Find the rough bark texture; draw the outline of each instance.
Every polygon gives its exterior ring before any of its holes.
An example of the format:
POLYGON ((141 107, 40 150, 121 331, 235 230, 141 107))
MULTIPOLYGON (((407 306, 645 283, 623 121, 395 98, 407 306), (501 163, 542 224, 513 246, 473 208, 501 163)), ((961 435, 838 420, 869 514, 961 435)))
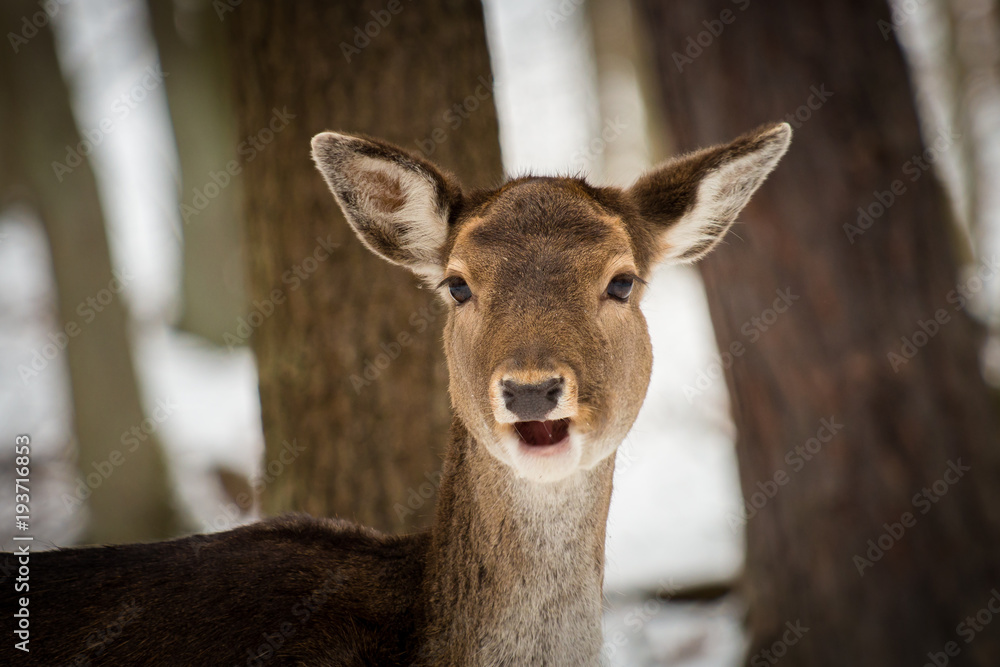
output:
MULTIPOLYGON (((121 293, 112 295, 128 277, 109 288, 114 278, 95 177, 87 158, 67 172, 55 173, 53 162, 67 164, 68 146, 77 147, 81 140, 71 111, 68 94, 56 57, 51 28, 46 25, 15 51, 9 43, 0 48, 0 86, 4 100, 2 132, 6 135, 0 156, 0 195, 5 203, 20 201, 28 203, 42 220, 49 243, 58 297, 58 319, 53 324, 52 336, 65 339, 64 359, 68 363, 73 401, 73 432, 76 437, 79 476, 74 482, 70 504, 89 508, 88 526, 81 540, 85 543, 113 543, 164 538, 173 535, 177 527, 164 465, 155 436, 124 440, 131 428, 141 426, 144 418, 131 357, 121 293), (104 479, 94 470, 114 470, 104 479), (122 462, 112 466, 116 449, 122 462), (86 483, 87 476, 100 481, 86 483)), ((21 21, 42 11, 35 2, 4 3, 0 18, 15 33, 25 32, 21 21)), ((54 359, 41 372, 47 372, 62 359, 54 359)), ((21 382, 16 373, 8 376, 8 382, 21 382)))
POLYGON ((931 170, 913 169, 913 157, 924 152, 904 61, 892 35, 884 41, 876 21, 890 19, 882 3, 784 0, 765 4, 720 0, 674 3, 643 0, 639 4, 653 34, 667 113, 681 150, 727 139, 759 123, 800 113, 790 152, 746 211, 735 235, 702 264, 720 351, 739 341, 746 347, 727 372, 739 434, 737 446, 745 498, 777 479, 772 498, 747 522, 747 588, 751 606, 750 664, 772 664, 762 652, 787 639, 782 665, 922 665, 931 653, 954 664, 1000 665, 1000 630, 996 618, 969 639, 961 624, 984 608, 1000 583, 1000 500, 997 495, 999 426, 976 360, 982 334, 953 299, 963 281, 956 267, 947 204, 931 170), (905 188, 852 244, 845 230, 898 180, 905 188), (789 463, 830 417, 844 427, 806 461, 789 463), (765 312, 786 287, 800 298, 775 321, 765 312), (918 344, 916 355, 893 368, 888 353, 902 354, 903 337, 918 344), (916 334, 940 309, 948 318, 928 340, 916 334), (914 518, 899 537, 883 537, 888 526, 898 534, 904 512, 914 518), (800 638, 784 632, 798 621, 809 630, 800 638), (958 461, 972 468, 960 477, 946 471, 958 461), (752 317, 771 322, 761 334, 752 317), (816 92, 822 87, 833 94, 823 103, 816 92), (959 657, 942 654, 953 641, 959 657), (872 565, 859 567, 855 557, 870 558, 872 565), (930 488, 935 501, 917 496, 930 488), (884 555, 870 548, 881 539, 884 555))
POLYGON ((440 338, 444 312, 410 274, 375 257, 354 237, 309 157, 309 140, 316 133, 327 129, 368 133, 412 149, 417 148, 471 185, 486 185, 500 177, 501 166, 490 70, 480 3, 470 0, 424 4, 293 2, 245 3, 223 17, 230 32, 241 140, 267 128, 276 111, 295 116, 251 159, 241 161, 246 181, 247 239, 251 298, 259 304, 246 316, 254 331, 266 443, 264 511, 301 510, 317 515, 337 515, 393 532, 429 523, 449 418, 446 375, 440 338), (263 321, 253 313, 275 294, 282 300, 263 321), (306 448, 289 463, 279 458, 286 442, 306 448))

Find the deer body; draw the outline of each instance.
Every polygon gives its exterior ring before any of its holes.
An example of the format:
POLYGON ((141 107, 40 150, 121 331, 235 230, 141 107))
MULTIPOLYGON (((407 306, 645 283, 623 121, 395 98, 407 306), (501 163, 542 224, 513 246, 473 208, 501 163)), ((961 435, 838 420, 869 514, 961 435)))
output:
MULTIPOLYGON (((433 529, 422 534, 392 538, 342 521, 293 517, 273 519, 222 533, 153 544, 71 549, 31 556, 31 653, 20 654, 9 640, 0 646, 0 657, 23 664, 204 665, 597 665, 600 652, 605 528, 611 493, 615 452, 636 417, 646 392, 652 361, 649 337, 637 300, 656 261, 694 261, 714 246, 787 148, 791 130, 782 123, 664 164, 626 190, 592 187, 575 178, 521 178, 494 190, 464 194, 454 179, 423 160, 381 141, 330 133, 315 137, 313 157, 359 238, 377 254, 420 275, 451 304, 444 335, 454 416, 433 529)), ((14 599, 4 594, 0 613, 11 619, 14 599)), ((17 572, 14 556, 4 553, 3 573, 17 572)))

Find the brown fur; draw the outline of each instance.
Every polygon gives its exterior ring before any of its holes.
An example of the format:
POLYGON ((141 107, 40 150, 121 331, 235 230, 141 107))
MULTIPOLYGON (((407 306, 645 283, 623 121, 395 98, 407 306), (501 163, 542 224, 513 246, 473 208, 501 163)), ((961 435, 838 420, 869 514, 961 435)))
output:
POLYGON ((405 205, 406 201, 401 185, 398 181, 378 172, 367 172, 359 175, 358 180, 370 186, 372 203, 383 213, 396 213, 405 205))
MULTIPOLYGON (((392 538, 344 522, 300 517, 273 519, 229 532, 156 544, 57 551, 32 557, 32 654, 17 656, 20 664, 61 664, 82 656, 96 664, 133 665, 363 665, 569 665, 596 664, 601 646, 601 603, 605 529, 616 449, 635 419, 646 392, 652 361, 649 337, 639 304, 643 283, 657 260, 692 261, 714 246, 787 147, 791 131, 780 125, 756 131, 729 144, 681 157, 647 174, 632 189, 596 188, 578 179, 529 177, 510 181, 497 190, 464 194, 455 180, 421 159, 377 140, 327 133, 313 139, 314 158, 359 238, 377 253, 426 277, 451 305, 444 334, 454 418, 434 526, 429 534, 392 538), (500 394, 504 381, 534 384, 559 377, 563 393, 545 419, 570 419, 570 437, 550 457, 518 442, 500 394), (623 303, 605 292, 610 280, 623 275, 636 277, 632 295, 623 303), (460 306, 447 293, 458 278, 470 286, 472 297, 460 306)), ((10 620, 13 600, 4 595, 2 613, 10 620)), ((13 661, 12 642, 6 641, 0 655, 13 661)), ((8 553, 2 565, 9 574, 16 563, 8 553)))

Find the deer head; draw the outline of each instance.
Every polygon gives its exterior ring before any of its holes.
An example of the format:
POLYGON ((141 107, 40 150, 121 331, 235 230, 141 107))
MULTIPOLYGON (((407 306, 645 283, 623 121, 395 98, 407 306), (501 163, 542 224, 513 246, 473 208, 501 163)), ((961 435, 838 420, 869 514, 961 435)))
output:
POLYGON ((593 467, 613 453, 630 428, 646 394, 653 359, 648 331, 639 303, 650 272, 658 262, 690 263, 700 259, 717 244, 788 147, 792 129, 785 123, 765 127, 725 144, 675 158, 650 171, 628 189, 594 187, 577 178, 516 178, 493 190, 465 193, 455 179, 426 161, 392 145, 371 138, 326 132, 313 137, 313 158, 360 240, 378 255, 421 276, 450 306, 444 334, 453 408, 469 433, 518 476, 543 483, 559 480, 593 467))

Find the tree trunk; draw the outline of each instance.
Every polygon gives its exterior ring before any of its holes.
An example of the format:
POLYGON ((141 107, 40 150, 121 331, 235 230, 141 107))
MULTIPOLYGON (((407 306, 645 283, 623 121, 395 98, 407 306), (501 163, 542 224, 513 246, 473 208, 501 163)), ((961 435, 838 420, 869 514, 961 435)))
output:
MULTIPOLYGON (((667 113, 681 150, 725 140, 759 123, 788 118, 796 128, 790 152, 744 214, 744 224, 702 265, 720 350, 744 350, 722 358, 733 399, 742 485, 748 499, 746 584, 751 608, 750 665, 767 664, 783 654, 782 665, 922 665, 934 655, 955 664, 1000 665, 1000 624, 973 629, 976 615, 1000 589, 1000 499, 998 495, 1000 432, 976 358, 982 333, 961 308, 960 289, 975 290, 981 283, 961 279, 957 270, 948 206, 923 152, 906 66, 891 33, 883 40, 878 21, 891 25, 888 9, 880 3, 782 0, 765 4, 720 0, 674 3, 640 0, 639 4, 653 35, 667 113)), ((954 139, 929 138, 945 151, 954 139)))
POLYGON ((251 333, 258 360, 266 452, 261 482, 264 511, 302 510, 317 515, 338 515, 391 531, 429 524, 449 419, 446 372, 440 340, 444 311, 410 274, 371 255, 353 235, 309 157, 311 136, 326 129, 369 133, 418 150, 472 183, 484 185, 499 178, 501 165, 490 68, 480 4, 472 0, 420 5, 404 2, 328 3, 317 1, 245 3, 222 17, 229 29, 241 140, 247 140, 241 163, 246 178, 246 220, 251 308, 233 336, 251 333))
MULTIPOLYGON (((15 49, 5 44, 0 61, 0 85, 5 101, 3 132, 7 135, 0 168, 4 198, 24 200, 34 208, 42 222, 48 238, 57 290, 58 318, 46 343, 52 351, 64 344, 69 369, 79 474, 60 504, 75 513, 85 504, 89 510, 88 526, 81 540, 85 543, 118 543, 171 537, 178 528, 166 476, 165 465, 155 436, 142 431, 144 420, 126 332, 126 314, 120 290, 129 288, 129 275, 113 274, 97 187, 88 159, 68 157, 69 147, 78 150, 81 140, 71 111, 68 93, 57 61, 51 28, 45 25, 15 49)), ((3 4, 2 25, 14 27, 14 34, 26 34, 21 18, 44 15, 37 3, 22 1, 3 4)), ((54 359, 24 372, 18 381, 30 382, 60 361, 54 359)))
POLYGON ((182 2, 175 0, 148 0, 148 5, 162 70, 169 73, 164 82, 179 160, 180 174, 177 195, 181 213, 183 244, 182 310, 178 328, 197 334, 217 344, 224 344, 223 335, 236 319, 245 314, 247 302, 243 287, 243 232, 239 216, 242 180, 217 177, 225 172, 225 163, 236 157, 235 124, 230 96, 226 94, 230 81, 224 37, 225 30, 209 0, 182 2))

